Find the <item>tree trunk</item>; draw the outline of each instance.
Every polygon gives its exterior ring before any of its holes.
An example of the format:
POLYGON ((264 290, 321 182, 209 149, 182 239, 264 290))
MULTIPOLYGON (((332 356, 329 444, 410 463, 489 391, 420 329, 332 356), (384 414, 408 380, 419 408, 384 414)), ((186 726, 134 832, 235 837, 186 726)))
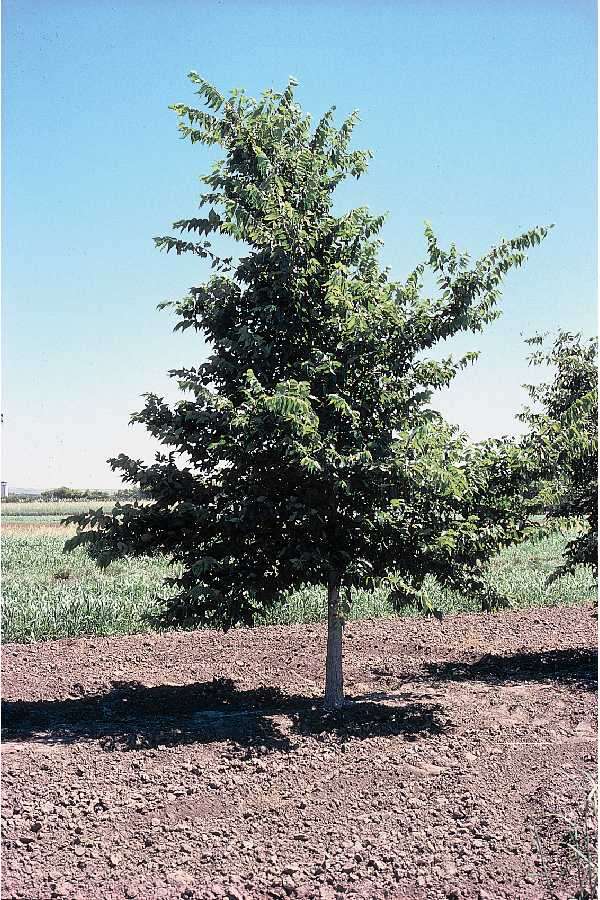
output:
POLYGON ((343 663, 343 631, 345 622, 344 613, 340 592, 340 576, 336 573, 331 573, 328 584, 328 627, 324 707, 328 710, 335 710, 341 708, 344 704, 343 663))

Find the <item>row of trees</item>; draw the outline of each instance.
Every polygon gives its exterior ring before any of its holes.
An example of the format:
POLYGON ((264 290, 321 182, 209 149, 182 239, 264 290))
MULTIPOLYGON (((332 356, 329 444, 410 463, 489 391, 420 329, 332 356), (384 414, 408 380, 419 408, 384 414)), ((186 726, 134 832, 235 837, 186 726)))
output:
POLYGON ((144 494, 137 488, 122 488, 114 491, 95 489, 78 489, 62 486, 39 492, 26 493, 10 490, 6 498, 12 502, 17 501, 21 503, 32 503, 40 501, 47 502, 62 501, 128 500, 141 499, 144 494))
MULTIPOLYGON (((293 80, 282 93, 267 90, 258 101, 235 89, 227 98, 195 73, 190 75, 206 108, 175 105, 181 134, 191 142, 220 147, 224 154, 204 181, 204 216, 175 222, 175 234, 155 239, 159 248, 209 259, 214 275, 172 305, 178 320, 174 330, 195 329, 212 345, 212 355, 203 365, 171 371, 186 397, 172 407, 152 393, 133 421, 141 423, 166 447, 150 466, 121 454, 109 464, 150 497, 152 502, 119 504, 113 512, 70 517, 79 530, 66 549, 84 545, 101 566, 120 556, 163 553, 179 564, 181 574, 167 580, 178 589, 165 609, 164 622, 228 627, 252 624, 257 612, 303 584, 328 585, 328 620, 325 702, 329 709, 343 705, 342 634, 354 589, 387 581, 394 604, 427 604, 421 589, 426 574, 434 574, 441 583, 478 596, 485 610, 503 604, 503 598, 491 593, 482 576, 486 562, 499 549, 528 535, 539 493, 532 499, 530 486, 551 472, 558 445, 553 438, 552 416, 566 416, 576 431, 578 416, 548 406, 544 415, 528 412, 531 434, 525 441, 490 440, 474 444, 431 407, 431 396, 478 356, 431 358, 428 353, 460 331, 479 332, 497 316, 501 281, 548 232, 543 226, 499 243, 475 262, 453 245, 443 250, 429 225, 425 230, 426 256, 405 281, 397 281, 377 262, 383 218, 361 207, 336 216, 333 205, 334 191, 343 180, 364 174, 370 153, 349 149, 356 113, 336 128, 331 108, 314 127, 295 101, 293 80), (217 255, 209 237, 225 235, 240 243, 239 259, 217 255), (423 286, 431 274, 438 286, 432 296, 423 286)), ((573 470, 565 478, 574 484, 580 475, 573 470)))
POLYGON ((138 488, 123 488, 113 491, 94 489, 78 489, 62 486, 57 488, 49 489, 40 493, 39 498, 44 501, 107 500, 128 500, 141 499, 144 493, 138 488))

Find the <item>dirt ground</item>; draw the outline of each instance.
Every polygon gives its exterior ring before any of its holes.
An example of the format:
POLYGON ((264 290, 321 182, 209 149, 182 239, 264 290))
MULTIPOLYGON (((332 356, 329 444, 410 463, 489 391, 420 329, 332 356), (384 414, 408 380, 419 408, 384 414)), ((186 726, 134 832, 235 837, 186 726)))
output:
POLYGON ((105 900, 171 898, 373 898, 509 900, 576 897, 586 870, 569 846, 570 819, 581 827, 583 802, 596 770, 596 621, 589 607, 450 617, 443 621, 382 619, 349 624, 346 639, 346 686, 356 705, 333 717, 320 711, 325 635, 323 626, 274 627, 261 629, 70 640, 3 647, 3 898, 105 900))

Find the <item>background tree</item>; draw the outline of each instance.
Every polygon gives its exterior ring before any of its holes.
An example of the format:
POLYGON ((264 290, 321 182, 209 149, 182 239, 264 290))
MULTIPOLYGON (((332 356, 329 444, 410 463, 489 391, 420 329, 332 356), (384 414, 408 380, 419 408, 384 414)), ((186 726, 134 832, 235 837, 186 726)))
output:
POLYGON ((139 498, 142 496, 139 490, 126 488, 115 491, 96 489, 78 489, 62 486, 57 488, 42 491, 39 496, 43 501, 92 500, 129 499, 139 498))
POLYGON ((52 489, 49 489, 41 492, 40 497, 43 501, 64 500, 73 500, 82 499, 85 493, 77 489, 63 486, 52 489))
POLYGON ((537 366, 551 366, 554 370, 552 381, 527 387, 530 397, 538 406, 538 412, 528 408, 518 417, 530 427, 522 446, 537 459, 539 480, 534 505, 552 519, 576 520, 583 529, 567 543, 564 562, 551 576, 551 580, 573 571, 578 564, 588 565, 598 572, 598 407, 597 338, 584 340, 581 335, 560 331, 549 345, 544 346, 543 336, 531 337, 526 343, 540 348, 529 357, 530 363, 537 366))
POLYGON ((110 516, 101 512, 69 518, 79 526, 67 549, 84 544, 102 566, 119 556, 164 553, 181 566, 181 573, 167 580, 179 590, 165 608, 164 622, 229 627, 253 622, 258 609, 278 603, 287 591, 308 583, 328 585, 328 629, 325 702, 330 709, 343 704, 342 633, 353 589, 387 577, 395 603, 422 602, 419 590, 426 573, 480 595, 487 607, 498 601, 482 586, 481 567, 490 554, 523 534, 527 526, 517 500, 528 464, 521 448, 492 441, 473 447, 428 406, 433 391, 447 385, 477 354, 435 361, 424 356, 438 343, 463 330, 477 331, 497 316, 500 281, 547 232, 541 227, 499 244, 474 263, 454 246, 441 250, 429 225, 426 230, 427 258, 404 282, 395 281, 378 265, 378 234, 385 219, 360 208, 335 216, 332 195, 342 180, 364 174, 370 153, 349 148, 356 112, 335 128, 333 108, 313 127, 294 99, 294 81, 280 94, 268 89, 258 101, 235 89, 227 99, 196 73, 189 75, 209 110, 176 104, 181 135, 193 142, 223 148, 224 155, 203 180, 208 189, 201 199, 207 215, 174 223, 178 235, 155 238, 157 247, 210 259, 215 274, 174 305, 178 328, 201 331, 213 352, 203 365, 170 372, 188 396, 173 407, 149 393, 143 410, 132 417, 169 449, 150 466, 122 455, 109 463, 153 498, 148 504, 117 505, 110 516), (207 238, 211 234, 227 235, 242 243, 246 255, 237 260, 217 256, 207 238), (429 297, 422 286, 426 268, 434 275, 439 289, 429 297))

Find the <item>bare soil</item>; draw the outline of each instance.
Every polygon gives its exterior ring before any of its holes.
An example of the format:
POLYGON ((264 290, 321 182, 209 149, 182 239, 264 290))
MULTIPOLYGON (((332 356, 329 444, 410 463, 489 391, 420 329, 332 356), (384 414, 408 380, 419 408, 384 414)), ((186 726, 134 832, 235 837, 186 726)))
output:
POLYGON ((582 876, 569 843, 567 819, 576 819, 596 769, 596 620, 590 608, 555 608, 487 616, 459 615, 438 621, 385 619, 350 623, 346 636, 346 687, 356 704, 337 715, 325 715, 321 708, 325 627, 309 626, 69 640, 3 647, 4 742, 2 747, 4 850, 3 898, 106 900, 170 898, 393 898, 509 900, 576 897, 582 876))

